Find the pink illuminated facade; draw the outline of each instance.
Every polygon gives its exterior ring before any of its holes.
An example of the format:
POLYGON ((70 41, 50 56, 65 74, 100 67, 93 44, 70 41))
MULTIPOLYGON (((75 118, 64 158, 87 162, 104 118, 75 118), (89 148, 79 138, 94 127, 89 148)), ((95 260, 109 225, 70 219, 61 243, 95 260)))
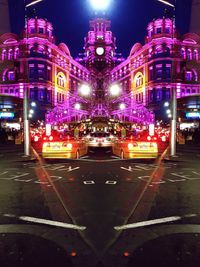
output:
POLYGON ((163 107, 166 101, 170 102, 172 90, 175 88, 178 99, 183 97, 200 95, 200 71, 199 67, 200 57, 200 35, 190 33, 180 36, 174 27, 172 19, 166 18, 158 19, 149 23, 144 45, 137 43, 133 46, 127 59, 122 58, 116 51, 116 39, 110 29, 110 21, 102 18, 97 18, 90 21, 90 29, 84 40, 84 51, 82 57, 73 59, 66 44, 62 43, 56 46, 53 34, 53 27, 47 20, 33 18, 28 20, 24 33, 20 36, 10 33, 0 35, 0 96, 13 96, 23 99, 24 90, 28 88, 30 101, 35 101, 40 112, 46 114, 47 121, 51 123, 74 122, 90 119, 98 120, 107 120, 112 119, 117 121, 147 123, 153 122, 154 118, 166 120, 166 115, 163 107), (109 91, 113 84, 119 85, 121 90, 118 95, 112 96, 109 91), (89 85, 91 90, 90 94, 83 96, 80 89, 83 84, 89 85))

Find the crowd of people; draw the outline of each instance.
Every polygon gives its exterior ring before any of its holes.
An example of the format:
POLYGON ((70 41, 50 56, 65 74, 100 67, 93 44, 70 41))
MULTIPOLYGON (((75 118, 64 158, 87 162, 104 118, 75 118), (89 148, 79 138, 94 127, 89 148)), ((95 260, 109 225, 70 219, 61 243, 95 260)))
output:
POLYGON ((3 144, 10 142, 16 143, 15 142, 15 140, 18 135, 19 135, 20 131, 15 129, 16 128, 0 128, 0 143, 3 144))

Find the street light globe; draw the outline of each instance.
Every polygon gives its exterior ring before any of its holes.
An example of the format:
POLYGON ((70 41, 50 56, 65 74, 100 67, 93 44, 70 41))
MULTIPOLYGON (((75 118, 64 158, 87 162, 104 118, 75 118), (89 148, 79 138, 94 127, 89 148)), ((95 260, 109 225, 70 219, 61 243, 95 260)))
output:
POLYGON ((80 94, 83 96, 89 96, 90 95, 91 89, 89 85, 85 84, 83 84, 82 86, 81 84, 80 90, 80 94))
POLYGON ((166 107, 170 106, 169 105, 169 102, 165 102, 164 105, 166 107))
POLYGON ((113 96, 118 96, 121 92, 121 87, 117 84, 113 84, 112 86, 111 84, 110 90, 110 94, 113 96))
POLYGON ((75 105, 75 109, 78 110, 80 110, 81 106, 80 103, 76 103, 75 105))
POLYGON ((36 103, 35 102, 31 102, 31 106, 34 107, 36 107, 36 103))
POLYGON ((119 107, 121 109, 119 110, 124 110, 126 107, 127 106, 123 103, 121 103, 119 107))
POLYGON ((109 7, 111 0, 90 0, 90 3, 93 9, 96 10, 103 10, 103 11, 107 9, 109 7))

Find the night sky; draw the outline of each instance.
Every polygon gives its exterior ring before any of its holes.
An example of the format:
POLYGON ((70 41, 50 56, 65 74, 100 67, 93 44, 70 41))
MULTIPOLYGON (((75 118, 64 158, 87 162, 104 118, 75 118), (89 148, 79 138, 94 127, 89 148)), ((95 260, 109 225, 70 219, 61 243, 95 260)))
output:
MULTIPOLYGON (((54 30, 54 34, 56 37, 56 43, 64 42, 68 46, 73 57, 76 57, 79 53, 83 52, 84 39, 89 29, 89 20, 95 17, 94 11, 90 9, 89 0, 45 0, 35 5, 36 13, 37 17, 45 18, 53 24, 54 30)), ((112 0, 113 2, 106 14, 106 18, 111 19, 111 29, 117 39, 117 52, 121 53, 124 57, 128 56, 133 45, 137 42, 144 44, 144 38, 146 34, 146 30, 148 23, 154 19, 163 17, 166 6, 156 0, 112 0)), ((24 0, 8 0, 10 11, 12 32, 19 34, 22 30, 24 25, 24 19, 25 15, 24 10, 24 0)), ((177 0, 176 15, 176 24, 180 33, 183 34, 189 31, 189 27, 191 11, 191 0, 177 0)), ((169 12, 173 13, 172 7, 169 7, 169 12)), ((102 13, 96 14, 96 15, 96 16, 100 17, 102 13)), ((34 1, 32 0, 26 0, 27 3, 34 1)), ((29 8, 28 13, 31 13, 31 8, 29 8)), ((170 0, 172 4, 174 0, 170 0)))

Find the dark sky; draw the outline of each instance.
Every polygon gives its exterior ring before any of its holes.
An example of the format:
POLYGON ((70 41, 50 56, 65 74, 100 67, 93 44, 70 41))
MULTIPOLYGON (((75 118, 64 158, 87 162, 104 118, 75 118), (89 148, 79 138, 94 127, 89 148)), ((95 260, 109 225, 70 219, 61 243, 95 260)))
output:
MULTIPOLYGON (((84 38, 89 30, 89 20, 94 18, 94 12, 88 3, 89 0, 44 0, 36 5, 35 5, 37 17, 47 18, 53 25, 57 43, 64 42, 68 46, 73 57, 76 57, 82 50, 84 42, 84 38)), ((137 42, 144 44, 144 38, 146 34, 146 29, 149 22, 156 18, 161 18, 164 14, 164 10, 166 6, 156 0, 112 0, 113 3, 106 15, 111 21, 111 30, 117 38, 117 52, 122 52, 123 56, 127 57, 129 54, 132 46, 137 42)), ((176 24, 178 29, 181 34, 188 32, 191 12, 191 0, 177 0, 176 15, 176 24)), ((22 30, 24 23, 24 0, 8 0, 9 2, 12 28, 12 32, 19 34, 22 30)), ((27 3, 33 1, 31 0, 27 0, 27 3)), ((172 13, 172 8, 168 8, 172 13)), ((167 0, 172 2, 175 0, 167 0)))

